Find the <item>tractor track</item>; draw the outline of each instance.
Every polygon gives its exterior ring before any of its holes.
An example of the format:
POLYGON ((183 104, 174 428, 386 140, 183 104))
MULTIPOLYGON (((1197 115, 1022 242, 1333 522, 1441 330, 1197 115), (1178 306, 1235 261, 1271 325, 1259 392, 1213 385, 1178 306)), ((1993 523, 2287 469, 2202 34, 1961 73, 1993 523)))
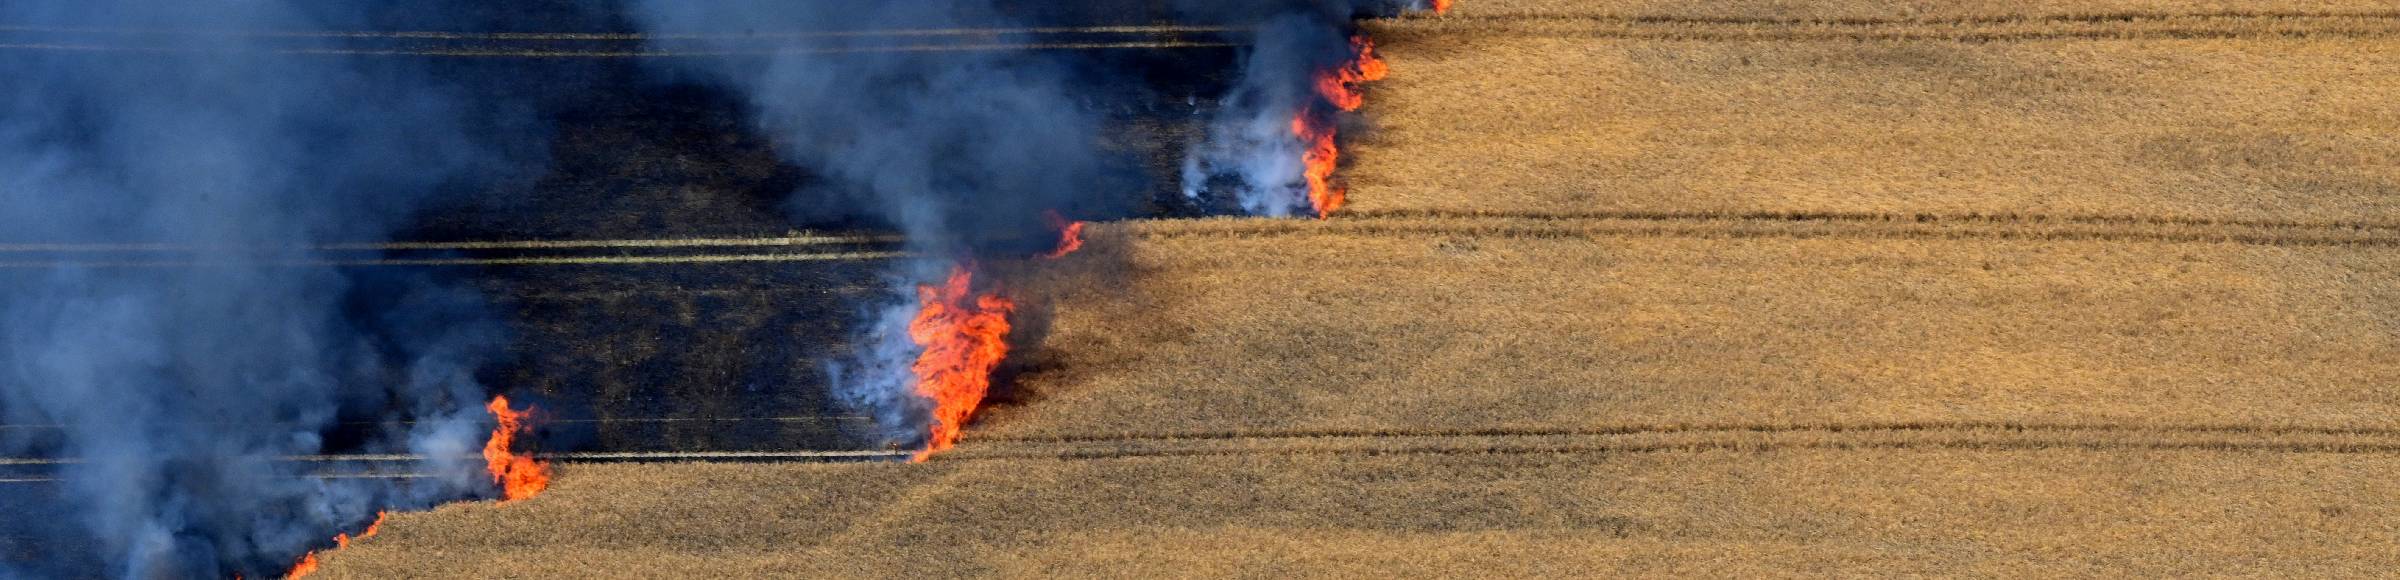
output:
MULTIPOLYGON (((1598 211, 1565 213, 1396 209, 1342 212, 1330 220, 1137 220, 1123 223, 1136 238, 1155 239, 1290 236, 1475 237, 1534 239, 1670 238, 1715 239, 1858 239, 1938 241, 2084 241, 2175 244, 2233 244, 2290 247, 2400 248, 2400 221, 2315 221, 2127 215, 2052 215, 2021 213, 1888 213, 1800 211, 1598 211)), ((880 261, 910 257, 896 236, 868 234, 668 239, 340 243, 288 248, 155 244, 0 243, 0 270, 73 266, 107 268, 173 268, 243 266, 334 267, 424 267, 596 265, 600 266, 681 265, 756 262, 880 261)))
POLYGON ((1674 424, 1571 428, 1271 431, 1092 435, 1005 436, 976 438, 935 460, 1077 460, 1172 457, 1312 455, 1435 455, 1545 454, 1570 455, 1630 453, 1918 450, 2017 451, 2061 449, 2102 451, 2106 450, 2380 454, 2400 453, 2400 428, 2227 425, 2156 425, 1941 422, 1908 423, 1724 424, 1674 424))
POLYGON ((2400 35, 2400 11, 2367 12, 2242 12, 2140 13, 1934 19, 1813 19, 1579 15, 1463 15, 1434 19, 1408 19, 1399 26, 1381 25, 1376 28, 1377 38, 1399 39, 1421 36, 1443 36, 1735 42, 1740 41, 1916 41, 1997 42, 2055 40, 2228 39, 2265 38, 2373 38, 2400 35))
MULTIPOLYGON (((650 33, 602 31, 498 32, 415 30, 232 30, 0 25, 0 50, 134 54, 153 53, 232 52, 302 55, 533 59, 613 59, 933 52, 1235 49, 1250 44, 1250 31, 1242 27, 1141 24, 1051 27, 650 33), (202 45, 195 40, 234 39, 246 43, 238 48, 202 45)), ((1793 18, 1578 14, 1458 14, 1436 17, 1414 15, 1370 24, 1379 38, 1444 35, 1687 41, 1924 41, 1993 42, 2080 39, 2374 38, 2400 36, 2400 11, 2195 11, 1915 18, 1793 18)))
POLYGON ((2303 10, 2197 10, 2188 12, 2130 11, 2083 13, 1980 15, 1922 18, 1852 17, 1798 18, 1793 17, 1640 15, 1634 14, 1589 14, 1491 11, 1453 14, 1420 19, 1469 22, 1485 21, 1502 22, 1543 21, 1638 24, 1742 25, 1805 26, 1828 25, 1852 26, 2045 24, 2098 24, 2172 20, 2279 20, 2339 18, 2400 20, 2400 10, 2315 11, 2303 10))
MULTIPOLYGON (((950 462, 1264 456, 1571 455, 1813 451, 2167 451, 2267 453, 2400 454, 2400 428, 2285 425, 2198 424, 2151 424, 1919 421, 1915 422, 1727 423, 1675 423, 1570 427, 1337 429, 1273 429, 1152 433, 1000 435, 973 437, 933 461, 950 462)), ((908 459, 910 451, 879 449, 800 449, 775 451, 574 452, 537 455, 564 464, 631 463, 796 463, 891 462, 908 459)), ((412 470, 427 457, 408 454, 345 454, 285 457, 280 462, 312 466, 309 477, 410 479, 436 476, 412 470)), ((81 462, 72 458, 0 458, 0 483, 34 484, 59 481, 51 471, 81 462)))
POLYGON ((1303 236, 1334 235, 1405 237, 1451 236, 1542 239, 1663 238, 1728 239, 1860 239, 1930 241, 2083 241, 2176 244, 2233 244, 2290 247, 2400 248, 2400 224, 2373 222, 2312 222, 2128 216, 2047 216, 2028 214, 1893 214, 1782 212, 1599 212, 1565 214, 1414 210, 1341 213, 1326 221, 1260 221, 1214 220, 1145 223, 1134 226, 1135 235, 1146 238, 1303 236))

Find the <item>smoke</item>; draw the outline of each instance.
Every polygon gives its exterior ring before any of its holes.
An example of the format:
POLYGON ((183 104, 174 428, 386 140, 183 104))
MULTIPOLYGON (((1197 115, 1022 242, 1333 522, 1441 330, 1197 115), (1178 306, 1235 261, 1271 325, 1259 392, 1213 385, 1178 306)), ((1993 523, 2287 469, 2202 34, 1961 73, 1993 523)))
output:
POLYGON ((152 578, 280 576, 299 555, 367 522, 383 507, 408 508, 490 491, 472 456, 488 424, 474 372, 505 337, 477 294, 428 277, 322 267, 316 244, 378 240, 471 179, 528 161, 482 132, 499 115, 415 60, 354 56, 277 54, 258 36, 224 31, 350 30, 372 27, 378 8, 296 0, 181 1, 0 2, 0 23, 28 30, 91 29, 202 31, 160 35, 159 50, 132 52, 14 50, 0 56, 0 242, 19 244, 157 244, 189 252, 88 246, 72 251, 11 250, 0 276, 0 421, 57 427, 53 432, 0 434, 0 451, 75 459, 57 472, 70 520, 37 525, 46 542, 69 550, 23 574, 152 578), (418 452, 433 458, 411 469, 432 476, 406 485, 383 479, 311 477, 313 468, 283 458, 324 453, 333 427, 352 420, 381 424, 361 451, 418 452))
POLYGON ((1310 14, 1289 14, 1258 25, 1257 44, 1245 59, 1239 83, 1221 102, 1208 126, 1208 139, 1189 150, 1182 170, 1184 196, 1203 207, 1223 207, 1228 199, 1244 214, 1283 217, 1313 212, 1304 156, 1311 144, 1297 137, 1292 128, 1295 116, 1308 114, 1321 98, 1313 89, 1313 72, 1340 66, 1349 45, 1339 31, 1310 14))
POLYGON ((1187 201, 1207 212, 1283 217, 1306 215, 1322 217, 1340 204, 1341 185, 1328 183, 1334 160, 1332 133, 1341 112, 1357 104, 1335 102, 1318 87, 1322 75, 1351 66, 1361 55, 1352 41, 1357 17, 1394 15, 1406 10, 1433 9, 1432 0, 1365 0, 1357 2, 1290 3, 1267 0, 1232 1, 1186 0, 1178 5, 1188 17, 1221 25, 1233 25, 1251 34, 1252 45, 1242 62, 1238 80, 1209 116, 1205 140, 1188 149, 1181 171, 1182 191, 1187 201))
MULTIPOLYGON (((815 176, 791 195, 789 204, 796 217, 856 216, 901 230, 918 256, 893 268, 894 300, 874 312, 852 360, 831 364, 836 399, 878 418, 879 431, 870 437, 897 445, 922 446, 932 404, 914 393, 910 364, 923 349, 908 338, 908 324, 918 307, 916 286, 939 279, 954 266, 988 254, 1022 256, 1056 243, 1043 210, 1103 205, 1127 192, 1105 187, 1139 171, 1135 162, 1100 147, 1105 112, 1086 77, 1097 66, 1068 52, 1026 49, 906 50, 941 37, 928 35, 814 35, 826 31, 1020 29, 1032 23, 985 1, 851 3, 637 1, 636 22, 653 35, 687 36, 706 31, 751 30, 797 37, 797 44, 772 54, 676 61, 666 72, 727 87, 745 97, 759 129, 775 140, 781 156, 815 176)), ((733 37, 701 50, 738 52, 744 40, 733 37)), ((1046 17, 1068 18, 1071 11, 1055 8, 1046 17)))
POLYGON ((1194 146, 1185 165, 1186 195, 1198 205, 1234 204, 1250 214, 1285 215, 1309 206, 1303 143, 1292 136, 1293 112, 1315 106, 1311 75, 1353 55, 1348 41, 1353 16, 1391 13, 1424 0, 1180 0, 1164 11, 1150 4, 1005 2, 990 0, 909 0, 870 3, 635 0, 635 25, 667 47, 720 56, 677 60, 662 69, 668 74, 729 88, 745 98, 758 128, 775 140, 783 158, 815 176, 790 195, 791 212, 803 221, 855 216, 902 230, 919 256, 893 268, 893 300, 870 314, 851 358, 830 365, 836 399, 879 420, 874 439, 897 446, 923 446, 936 404, 917 392, 913 363, 924 350, 909 334, 919 307, 918 288, 986 256, 1021 257, 1056 239, 1042 218, 1043 210, 1103 207, 1147 188, 1139 161, 1101 146, 1111 121, 1106 84, 1144 75, 1082 52, 1040 46, 1065 29, 1096 24, 1224 26, 1221 42, 1246 46, 1240 84, 1216 106, 1207 142, 1194 146), (790 42, 760 51, 762 37, 790 42), (972 44, 975 50, 927 49, 972 44))

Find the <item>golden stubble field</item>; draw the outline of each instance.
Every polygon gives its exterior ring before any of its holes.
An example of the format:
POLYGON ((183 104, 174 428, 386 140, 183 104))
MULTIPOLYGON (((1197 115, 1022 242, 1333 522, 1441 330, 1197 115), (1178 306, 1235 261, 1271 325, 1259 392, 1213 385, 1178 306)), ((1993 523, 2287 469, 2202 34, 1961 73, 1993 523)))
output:
POLYGON ((328 557, 327 576, 1349 576, 1825 575, 1829 574, 2378 576, 2400 563, 2392 470, 2400 449, 2400 121, 2399 15, 2380 3, 2129 0, 2009 2, 1479 2, 1448 16, 1371 23, 1395 74, 1370 97, 1377 130, 1353 149, 1353 209, 1328 222, 1225 219, 1101 224, 1084 254, 1058 262, 1002 266, 1027 300, 1056 314, 1013 399, 987 409, 959 448, 924 465, 567 465, 552 493, 527 503, 463 505, 396 517, 380 536, 328 557))
POLYGON ((1737 212, 2011 213, 2395 223, 2400 197, 2390 169, 2400 165, 2400 74, 2400 18, 2387 17, 2146 19, 2074 22, 2089 33, 2050 38, 2009 38, 2014 28, 2057 29, 2066 24, 2040 20, 1976 24, 1695 24, 1690 21, 1487 18, 1408 20, 1371 26, 1395 56, 1392 78, 1374 88, 1374 131, 1351 174, 1361 192, 1353 209, 1542 212, 1737 212))
POLYGON ((941 460, 925 465, 573 465, 550 493, 527 503, 458 505, 394 517, 381 535, 328 557, 327 578, 476 577, 1227 577, 1392 575, 1434 577, 1574 577, 1643 574, 1790 576, 1838 574, 2379 576, 2396 563, 2391 455, 2152 450, 1872 450, 1716 451, 1635 454, 1265 455, 1097 460, 941 460))

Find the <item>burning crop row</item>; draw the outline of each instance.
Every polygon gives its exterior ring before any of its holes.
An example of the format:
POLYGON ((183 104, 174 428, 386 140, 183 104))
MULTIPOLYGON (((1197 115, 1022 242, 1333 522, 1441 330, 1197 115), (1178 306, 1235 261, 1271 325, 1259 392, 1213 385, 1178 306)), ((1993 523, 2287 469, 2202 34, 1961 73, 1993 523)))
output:
MULTIPOLYGON (((908 335, 920 351, 911 369, 915 393, 932 403, 924 445, 911 459, 921 461, 956 444, 963 428, 991 387, 992 374, 1008 354, 1009 317, 1016 303, 998 292, 977 293, 973 290, 974 266, 970 260, 953 267, 943 283, 918 285, 917 309, 908 326, 908 335)), ((1322 220, 1328 218, 1346 201, 1347 189, 1336 177, 1340 155, 1337 137, 1340 115, 1360 110, 1366 100, 1362 85, 1386 78, 1389 66, 1376 54, 1372 40, 1362 35, 1350 36, 1343 56, 1308 72, 1307 97, 1296 101, 1288 113, 1289 141, 1277 142, 1242 155, 1282 155, 1292 150, 1280 144, 1296 144, 1299 174, 1292 190, 1299 194, 1288 201, 1254 199, 1277 189, 1242 190, 1244 207, 1261 214, 1282 215, 1286 208, 1303 208, 1322 220)), ((1081 248, 1084 223, 1067 221, 1054 212, 1045 212, 1045 218, 1062 238, 1056 249, 1041 256, 1056 259, 1081 248)), ((1187 178, 1208 173, 1196 168, 1215 164, 1197 153, 1187 161, 1187 178)), ((1253 113, 1268 119, 1288 114, 1268 106, 1253 113)), ((1448 10, 1448 0, 1431 0, 1428 7, 1438 13, 1448 10)), ((1187 194, 1199 191, 1187 183, 1187 194)), ((1258 177, 1242 176, 1246 183, 1258 177)))
MULTIPOLYGON (((529 499, 545 490, 549 485, 550 471, 548 463, 516 450, 518 437, 531 433, 534 408, 518 410, 511 406, 505 396, 496 396, 485 408, 497 422, 482 452, 490 478, 502 504, 529 499)), ((354 536, 347 532, 338 533, 332 538, 334 550, 350 547, 351 543, 377 536, 390 511, 377 511, 373 520, 354 536)), ((322 564, 319 550, 310 550, 302 555, 282 577, 288 579, 300 578, 318 571, 322 564)))
MULTIPOLYGON (((1209 138, 1186 156, 1183 173, 1185 197, 1205 207, 1235 206, 1247 214, 1280 217, 1304 213, 1325 220, 1344 205, 1348 190, 1336 175, 1340 159, 1339 132, 1343 116, 1364 106, 1363 85, 1387 77, 1389 68, 1376 53, 1372 40, 1361 34, 1333 35, 1335 28, 1306 17, 1286 17, 1261 28, 1260 46, 1247 60, 1242 81, 1225 100, 1209 128, 1209 138)), ((1437 12, 1446 11, 1450 3, 1438 0, 1423 6, 1437 12)))
MULTIPOLYGON (((992 258, 1058 258, 1081 247, 1083 225, 1043 211, 1103 204, 1082 198, 1144 170, 1144 161, 1100 145, 1111 115, 1107 86, 1134 74, 1064 51, 1002 50, 950 53, 846 51, 855 40, 838 34, 798 39, 813 49, 845 52, 844 58, 821 58, 800 50, 748 59, 695 58, 670 63, 741 95, 784 161, 809 170, 811 183, 792 192, 789 205, 883 223, 904 233, 914 257, 893 265, 891 300, 872 310, 848 357, 826 361, 834 401, 874 418, 876 427, 861 438, 908 450, 920 461, 956 444, 1010 356, 1033 348, 1012 334, 1026 311, 1006 290, 998 270, 978 269, 992 258), (1044 228, 1060 237, 1050 252, 995 246, 987 240, 1021 239, 1044 228)), ((1398 8, 1446 10, 1443 0, 1172 2, 1174 19, 1227 31, 1228 40, 1245 44, 1237 85, 1205 111, 1207 137, 1186 155, 1181 184, 1187 197, 1212 212, 1331 217, 1348 194, 1339 176, 1341 134, 1350 115, 1364 105, 1363 85, 1387 76, 1387 68, 1352 19, 1398 8)), ((1056 25, 985 0, 940 0, 910 3, 771 3, 743 12, 675 0, 635 0, 635 24, 662 37, 699 31, 750 29, 762 21, 797 23, 824 30, 972 29, 997 30, 1056 25)), ((738 41, 701 35, 690 41, 732 54, 747 50, 738 41)), ((1062 15, 1093 8, 1059 5, 1062 15)))

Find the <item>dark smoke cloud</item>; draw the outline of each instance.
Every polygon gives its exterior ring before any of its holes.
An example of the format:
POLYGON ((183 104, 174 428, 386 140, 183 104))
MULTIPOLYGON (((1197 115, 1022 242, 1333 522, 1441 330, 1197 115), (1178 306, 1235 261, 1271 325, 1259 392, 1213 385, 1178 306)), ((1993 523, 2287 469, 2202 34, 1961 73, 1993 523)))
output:
MULTIPOLYGON (((17 574, 140 578, 277 577, 306 549, 322 547, 336 530, 360 527, 382 507, 414 507, 487 490, 472 454, 488 426, 473 372, 504 337, 476 294, 422 276, 364 273, 303 264, 321 257, 312 244, 379 240, 473 178, 529 161, 482 129, 512 123, 413 59, 273 54, 258 36, 225 32, 371 29, 393 7, 296 0, 210 1, 62 1, 0 2, 0 26, 198 31, 165 35, 168 50, 144 52, 7 51, 0 59, 0 243, 157 244, 205 248, 194 267, 119 267, 91 263, 157 257, 92 252, 83 260, 0 269, 0 420, 18 425, 57 425, 56 432, 0 435, 0 451, 80 459, 58 471, 71 520, 37 524, 49 543, 68 550, 17 574), (404 486, 374 479, 319 479, 283 457, 324 452, 324 435, 341 421, 382 422, 364 451, 421 452, 443 457, 414 468, 438 476, 404 486)), ((58 257, 18 253, 28 261, 58 257)))

